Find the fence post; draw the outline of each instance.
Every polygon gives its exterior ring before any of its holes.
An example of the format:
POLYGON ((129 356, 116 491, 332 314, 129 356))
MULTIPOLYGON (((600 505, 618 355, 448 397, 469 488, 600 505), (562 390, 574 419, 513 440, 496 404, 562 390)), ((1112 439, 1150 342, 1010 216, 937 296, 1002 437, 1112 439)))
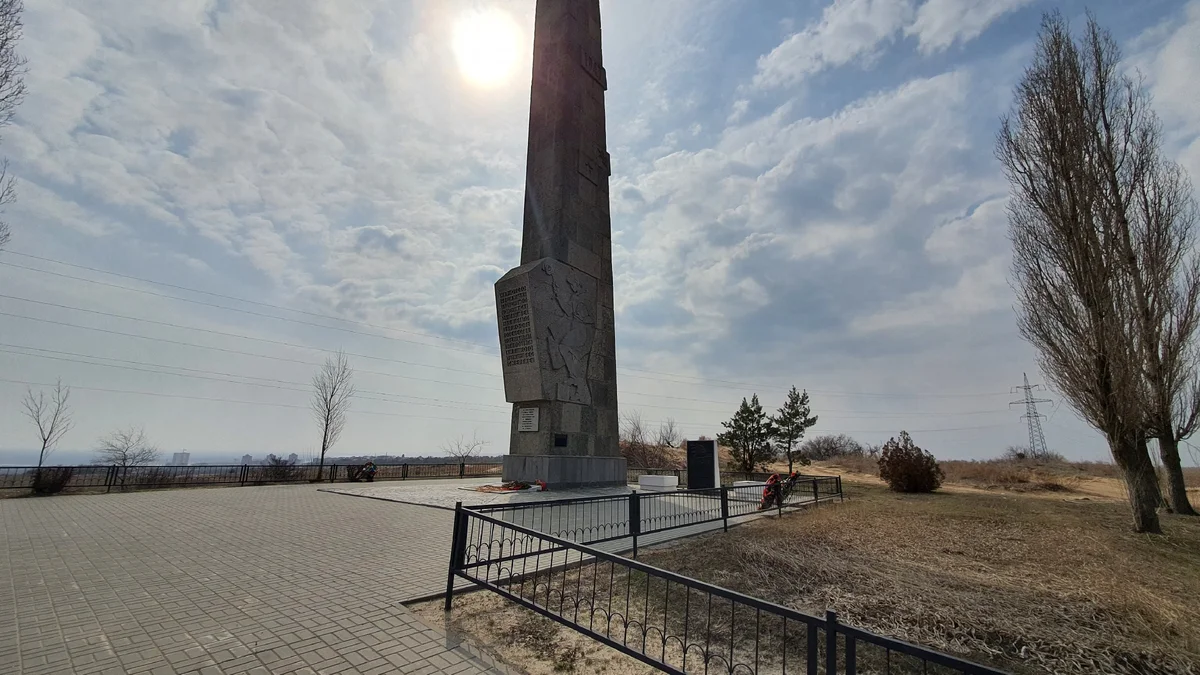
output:
POLYGON ((408 479, 409 466, 406 462, 402 466, 402 474, 401 479, 404 480, 408 479))
POLYGON ((465 472, 465 464, 464 462, 460 462, 459 469, 459 479, 460 479, 464 478, 465 472))
POLYGON ((729 509, 728 494, 729 487, 725 486, 720 486, 720 495, 721 515, 723 522, 723 527, 725 532, 728 532, 729 509))
POLYGON ((452 540, 445 598, 444 611, 451 611, 455 577, 455 573, 463 567, 465 556, 465 547, 466 531, 465 515, 461 502, 456 502, 452 533, 452 540))
POLYGON ((629 499, 629 526, 632 539, 633 551, 633 557, 636 558, 638 551, 638 538, 640 531, 640 507, 639 494, 635 491, 631 491, 629 499))
POLYGON ((837 617, 836 612, 827 609, 826 614, 826 675, 837 675, 837 617))
POLYGON ((819 506, 819 486, 818 479, 814 478, 812 482, 813 482, 813 490, 814 506, 819 506))
POLYGON ((239 477, 240 481, 240 486, 245 486, 248 477, 249 465, 243 464, 240 473, 239 477))
POLYGON ((836 482, 838 494, 841 502, 844 502, 844 494, 842 490, 842 479, 840 475, 836 477, 836 482))
POLYGON ((110 493, 112 487, 115 482, 116 465, 110 466, 106 476, 106 493, 110 493))

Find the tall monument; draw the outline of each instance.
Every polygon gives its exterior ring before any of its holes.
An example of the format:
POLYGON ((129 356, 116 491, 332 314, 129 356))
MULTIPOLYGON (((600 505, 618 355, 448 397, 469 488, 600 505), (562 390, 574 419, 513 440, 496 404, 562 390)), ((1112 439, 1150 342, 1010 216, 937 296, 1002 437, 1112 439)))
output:
POLYGON ((619 453, 609 193, 610 160, 606 148, 604 96, 608 84, 603 64, 599 0, 537 0, 521 265, 505 274, 495 285, 506 399, 513 404, 510 450, 503 463, 504 480, 544 480, 551 488, 626 483, 626 463, 619 453))

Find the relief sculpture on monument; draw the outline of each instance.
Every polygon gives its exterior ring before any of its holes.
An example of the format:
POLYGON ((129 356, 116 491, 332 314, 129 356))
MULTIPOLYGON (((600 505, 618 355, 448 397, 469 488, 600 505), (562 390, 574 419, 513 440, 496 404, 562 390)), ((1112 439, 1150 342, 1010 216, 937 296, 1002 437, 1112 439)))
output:
POLYGON ((569 268, 561 268, 556 272, 553 265, 548 262, 541 267, 551 291, 548 295, 553 301, 550 306, 545 338, 550 359, 550 368, 555 373, 556 387, 555 400, 591 405, 591 395, 587 380, 587 370, 596 332, 595 291, 589 292, 589 285, 580 273, 569 268))

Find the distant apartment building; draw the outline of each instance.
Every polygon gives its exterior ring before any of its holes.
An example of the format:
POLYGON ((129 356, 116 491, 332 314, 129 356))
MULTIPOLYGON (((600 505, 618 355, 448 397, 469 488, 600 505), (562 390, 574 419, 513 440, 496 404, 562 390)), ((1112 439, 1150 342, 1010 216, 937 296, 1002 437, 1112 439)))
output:
POLYGON ((299 458, 297 454, 298 453, 291 453, 288 458, 289 462, 293 464, 299 463, 298 462, 299 458))
POLYGON ((251 454, 246 454, 242 456, 241 463, 244 465, 248 465, 253 463, 253 458, 251 454))
POLYGON ((185 451, 183 452, 177 452, 173 453, 171 463, 172 466, 187 466, 189 462, 190 453, 185 451))

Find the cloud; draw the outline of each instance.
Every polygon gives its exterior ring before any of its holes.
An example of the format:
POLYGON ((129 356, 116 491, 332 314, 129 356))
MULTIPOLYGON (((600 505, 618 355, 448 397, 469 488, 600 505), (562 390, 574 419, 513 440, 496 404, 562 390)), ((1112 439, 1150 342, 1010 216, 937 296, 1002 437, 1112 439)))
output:
POLYGON ((1029 4, 1035 0, 928 0, 918 7, 914 0, 836 0, 823 10, 821 17, 788 37, 770 52, 760 58, 753 84, 760 89, 780 88, 796 84, 817 73, 850 64, 870 68, 891 45, 903 36, 917 37, 920 53, 927 55, 976 39, 997 19, 1029 4))
POLYGON ((1153 97, 1153 107, 1163 120, 1168 153, 1173 154, 1195 180, 1200 180, 1200 96, 1194 83, 1195 73, 1200 71, 1200 52, 1195 48, 1200 42, 1200 0, 1191 0, 1179 11, 1156 26, 1149 29, 1134 42, 1128 61, 1144 77, 1153 97))
POLYGON ((856 318, 850 326, 853 331, 861 333, 875 333, 912 328, 928 331, 932 327, 942 330, 949 326, 968 323, 980 315, 1011 306, 1012 294, 1007 282, 1007 273, 1010 256, 1006 253, 990 257, 981 265, 966 268, 953 286, 919 291, 892 302, 880 311, 856 318))
MULTIPOLYGON (((711 434, 729 402, 755 389, 773 406, 773 390, 792 382, 814 390, 890 392, 896 399, 821 396, 821 407, 955 412, 957 403, 898 398, 908 392, 1006 390, 1018 368, 1031 368, 1034 354, 1016 335, 1005 278, 1004 181, 990 152, 997 116, 1009 105, 1011 85, 1027 56, 1018 37, 989 28, 1027 3, 930 0, 843 0, 825 4, 812 16, 786 16, 796 4, 717 0, 614 0, 604 5, 618 346, 624 408, 647 406, 647 419, 673 416, 693 432, 711 434), (686 384, 639 369, 720 379, 686 384), (709 400, 678 406, 662 395, 709 400)), ((296 7, 276 2, 93 3, 49 0, 26 7, 31 95, 4 140, 22 183, 13 248, 405 331, 388 335, 455 346, 411 331, 490 345, 496 340, 492 283, 519 260, 529 94, 527 74, 487 93, 463 86, 445 40, 457 15, 475 0, 315 0, 296 7)), ((375 416, 352 423, 347 447, 421 454, 474 422, 456 402, 494 407, 480 429, 503 451, 508 425, 495 358, 204 310, 167 301, 137 308, 178 322, 362 353, 363 388, 442 400, 443 412, 371 402, 361 410, 413 413, 401 423, 375 416)), ((311 444, 303 412, 182 405, 150 398, 140 407, 93 397, 80 410, 81 434, 102 433, 116 414, 153 419, 164 443, 294 451, 311 444)), ((44 331, 14 320, 13 341, 304 382, 312 375, 306 366, 111 338, 93 343, 69 330, 44 331)), ((1143 54, 1171 142, 1186 151, 1197 139, 1188 81, 1196 4, 1146 38, 1143 54)), ((13 293, 66 301, 80 286, 0 271, 13 293)), ((985 456, 999 444, 990 432, 936 437, 953 454, 985 456)), ((163 392, 183 390, 192 384, 117 372, 115 386, 163 392)), ((88 306, 129 313, 130 296, 84 285, 88 306)), ((5 371, 52 382, 59 366, 9 358, 5 371)), ((263 391, 210 382, 206 395, 268 401, 263 391)), ((491 0, 529 30, 534 2, 491 0)), ((821 412, 828 429, 879 429, 895 420, 847 422, 821 412)), ((102 377, 86 367, 65 373, 92 386, 102 377)), ((966 419, 925 420, 928 427, 970 426, 966 419)), ((280 391, 269 400, 304 402, 304 394, 280 391)), ((0 406, 0 430, 21 424, 0 406)), ((214 345, 246 348, 239 339, 214 339, 214 345)), ((0 444, 22 446, 22 437, 7 434, 0 444)))
POLYGON ((1036 0, 928 0, 918 10, 914 21, 904 29, 905 35, 917 37, 921 53, 928 54, 947 49, 956 44, 963 44, 980 36, 989 25, 999 18, 1034 2, 1036 0))
POLYGON ((913 5, 912 0, 837 0, 823 10, 821 18, 790 36, 782 43, 760 59, 754 85, 761 88, 781 87, 796 83, 812 74, 859 60, 867 62, 878 55, 880 47, 913 18, 913 5))

